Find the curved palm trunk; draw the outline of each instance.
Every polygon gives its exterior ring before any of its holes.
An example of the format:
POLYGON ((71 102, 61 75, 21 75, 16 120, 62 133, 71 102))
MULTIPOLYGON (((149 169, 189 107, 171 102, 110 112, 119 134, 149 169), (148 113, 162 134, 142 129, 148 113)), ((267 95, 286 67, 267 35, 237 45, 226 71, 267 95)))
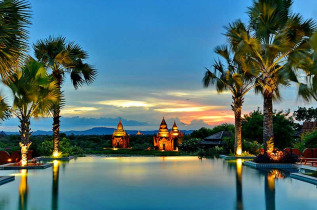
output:
POLYGON ((263 109, 264 113, 263 120, 263 139, 264 147, 265 151, 273 151, 274 145, 274 141, 273 122, 273 95, 271 94, 264 94, 264 102, 263 109))
POLYGON ((59 71, 53 71, 53 75, 57 81, 57 89, 59 90, 59 94, 58 99, 56 103, 53 107, 53 156, 57 157, 59 153, 59 149, 60 135, 59 136, 60 130, 60 110, 61 94, 61 90, 62 76, 59 71))
POLYGON ((32 143, 29 138, 30 138, 31 134, 30 130, 30 121, 28 118, 24 117, 23 116, 20 120, 21 125, 19 126, 20 128, 20 135, 21 141, 19 144, 21 148, 21 164, 22 166, 26 166, 28 163, 27 156, 28 150, 30 146, 32 143))
POLYGON ((234 112, 235 116, 235 138, 234 151, 235 155, 241 155, 242 151, 242 142, 241 125, 241 113, 243 101, 243 98, 238 97, 238 98, 233 97, 233 103, 232 108, 234 112))

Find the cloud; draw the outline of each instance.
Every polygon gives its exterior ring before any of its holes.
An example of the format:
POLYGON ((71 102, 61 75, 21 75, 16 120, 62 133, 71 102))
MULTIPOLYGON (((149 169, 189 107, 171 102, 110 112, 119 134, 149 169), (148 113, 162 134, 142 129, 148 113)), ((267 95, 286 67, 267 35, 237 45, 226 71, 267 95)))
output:
POLYGON ((154 111, 169 113, 172 112, 170 113, 179 112, 201 112, 213 109, 217 109, 224 108, 221 106, 202 106, 200 107, 184 107, 168 108, 164 108, 154 109, 154 111))
POLYGON ((147 108, 153 106, 153 105, 144 101, 140 101, 126 100, 106 100, 108 101, 103 101, 97 102, 97 104, 104 105, 120 107, 124 108, 135 107, 143 107, 147 108))
POLYGON ((88 112, 95 111, 99 110, 99 108, 93 107, 81 107, 71 106, 67 106, 61 110, 61 114, 64 115, 77 115, 84 114, 88 112))

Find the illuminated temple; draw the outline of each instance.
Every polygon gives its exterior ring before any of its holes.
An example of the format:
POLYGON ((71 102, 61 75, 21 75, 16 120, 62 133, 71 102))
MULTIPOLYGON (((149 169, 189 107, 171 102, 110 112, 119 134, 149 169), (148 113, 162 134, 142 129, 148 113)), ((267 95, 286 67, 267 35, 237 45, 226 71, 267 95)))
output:
POLYGON ((123 128, 123 126, 120 118, 117 128, 117 130, 115 130, 112 136, 112 147, 115 148, 128 148, 129 146, 129 137, 123 128))
POLYGON ((184 135, 183 134, 178 128, 175 121, 171 131, 169 131, 165 120, 164 117, 163 117, 159 130, 156 136, 155 135, 153 139, 154 141, 154 148, 158 150, 170 151, 177 150, 179 145, 182 141, 184 135))

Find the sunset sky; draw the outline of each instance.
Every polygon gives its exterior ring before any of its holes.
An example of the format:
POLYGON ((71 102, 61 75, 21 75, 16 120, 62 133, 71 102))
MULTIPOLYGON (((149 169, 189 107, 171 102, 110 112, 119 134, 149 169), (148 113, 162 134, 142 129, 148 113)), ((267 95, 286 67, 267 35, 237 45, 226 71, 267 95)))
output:
MULTIPOLYGON (((146 130, 157 129, 163 115, 171 128, 173 119, 177 121, 181 129, 195 129, 205 126, 213 126, 224 122, 233 123, 233 113, 230 108, 231 100, 231 95, 227 93, 218 94, 214 88, 204 89, 201 82, 206 67, 210 67, 216 57, 212 50, 217 46, 225 43, 223 26, 239 18, 245 21, 247 17, 246 13, 247 7, 251 5, 251 1, 221 0, 222 1, 206 0, 85 0, 70 1, 60 0, 51 1, 31 0, 33 15, 30 30, 30 45, 39 39, 46 38, 50 35, 56 36, 61 35, 83 47, 89 54, 88 62, 94 66, 98 72, 97 80, 91 85, 75 90, 67 78, 63 88, 66 99, 66 104, 62 112, 62 125, 61 130, 75 129, 80 130, 98 126, 115 127, 120 116, 123 120, 125 128, 146 130)), ((282 90, 282 101, 274 103, 274 110, 289 109, 293 110, 305 104, 296 97, 297 86, 295 85, 282 90)), ((305 0, 305 4, 299 0, 295 0, 292 10, 301 14, 306 18, 313 18, 317 21, 317 1, 311 0, 305 0)), ((243 113, 247 113, 262 106, 262 97, 250 92, 246 98, 243 109, 243 113)), ((51 119, 37 121, 33 123, 32 130, 51 130, 51 119)), ((11 119, 2 123, 1 130, 18 130, 16 119, 11 119)), ((7 90, 2 89, 3 94, 8 94, 7 90)), ((31 56, 34 51, 30 50, 31 56)))

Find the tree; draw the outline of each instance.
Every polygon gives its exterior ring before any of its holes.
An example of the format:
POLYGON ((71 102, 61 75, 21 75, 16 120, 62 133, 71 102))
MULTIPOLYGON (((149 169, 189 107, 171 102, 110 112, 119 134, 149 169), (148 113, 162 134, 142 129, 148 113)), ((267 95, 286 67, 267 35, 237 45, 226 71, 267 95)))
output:
POLYGON ((294 111, 294 116, 297 121, 316 121, 317 119, 317 108, 313 108, 313 107, 307 109, 306 107, 298 107, 298 110, 294 111))
POLYGON ((59 91, 59 98, 58 102, 54 105, 53 110, 53 133, 54 147, 53 152, 54 156, 59 156, 59 143, 60 135, 59 137, 60 121, 60 110, 63 102, 61 89, 66 73, 70 73, 70 78, 75 88, 76 89, 84 84, 84 83, 89 84, 93 82, 96 75, 96 71, 88 64, 84 62, 88 57, 86 52, 78 45, 73 42, 69 42, 63 37, 49 37, 48 39, 40 40, 33 46, 35 53, 36 58, 45 65, 46 68, 51 70, 53 76, 57 82, 57 87, 59 91))
POLYGON ((47 116, 49 113, 49 111, 58 98, 58 93, 56 87, 56 83, 53 77, 49 76, 46 71, 46 70, 42 64, 33 60, 29 60, 22 68, 12 75, 13 79, 7 82, 6 84, 10 89, 13 96, 13 100, 12 113, 19 119, 20 123, 20 136, 21 140, 20 144, 21 150, 21 166, 27 165, 27 151, 31 144, 30 137, 32 133, 30 126, 30 121, 32 117, 47 116))
MULTIPOLYGON (((289 111, 285 112, 281 111, 276 112, 276 110, 273 114, 275 145, 278 148, 283 149, 292 145, 294 139, 293 134, 295 133, 296 125, 292 116, 291 116, 289 111)), ((254 140, 260 143, 263 143, 263 121, 264 117, 262 112, 258 109, 244 116, 242 122, 242 128, 243 138, 249 141, 254 140)))
POLYGON ((9 79, 11 74, 14 73, 14 67, 17 67, 22 56, 25 52, 27 44, 26 41, 28 37, 28 33, 27 28, 30 23, 30 7, 26 0, 4 0, 0 2, 0 66, 0 75, 3 80, 9 79))
POLYGON ((208 87, 211 85, 215 85, 218 92, 220 93, 228 89, 231 92, 233 101, 231 106, 235 116, 235 137, 234 150, 236 155, 241 155, 242 151, 241 123, 241 113, 245 95, 256 86, 255 79, 252 74, 249 74, 250 70, 245 69, 249 67, 241 63, 236 58, 235 54, 230 51, 227 46, 219 46, 215 48, 215 52, 225 60, 225 64, 219 60, 214 63, 213 68, 214 66, 213 72, 207 69, 206 73, 203 79, 204 86, 208 87))
POLYGON ((309 39, 315 29, 315 23, 312 19, 304 20, 302 16, 298 14, 294 14, 289 11, 292 4, 292 0, 259 0, 253 2, 252 6, 248 8, 249 22, 247 26, 239 20, 228 26, 226 34, 233 50, 236 54, 239 60, 246 65, 250 66, 249 70, 251 70, 253 75, 257 78, 256 82, 260 84, 256 87, 257 92, 262 93, 264 98, 263 111, 264 109, 263 140, 265 144, 265 149, 271 151, 274 147, 273 118, 273 99, 279 99, 279 85, 287 85, 289 81, 297 81, 296 75, 296 71, 300 69, 298 64, 305 60, 307 53, 311 51, 311 47, 309 43, 309 39))

